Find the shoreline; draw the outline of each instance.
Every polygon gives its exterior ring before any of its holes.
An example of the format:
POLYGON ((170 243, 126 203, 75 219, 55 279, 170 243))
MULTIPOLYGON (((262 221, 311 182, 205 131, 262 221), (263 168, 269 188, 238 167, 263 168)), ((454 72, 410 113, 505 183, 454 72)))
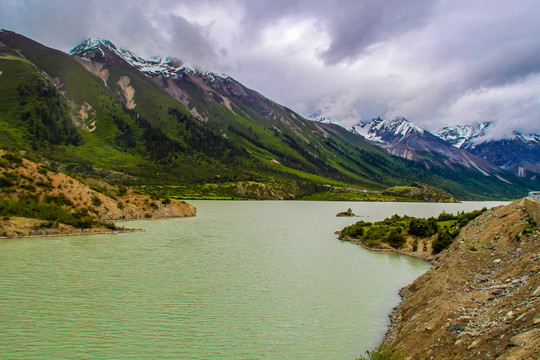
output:
POLYGON ((443 358, 477 358, 488 359, 497 358, 514 359, 537 358, 540 354, 540 339, 538 306, 540 299, 540 261, 538 228, 524 209, 523 202, 516 202, 506 206, 492 208, 470 222, 446 250, 435 257, 429 270, 399 291, 401 302, 389 313, 390 324, 382 341, 390 351, 402 350, 410 359, 443 358))
POLYGON ((338 239, 341 241, 346 241, 360 246, 368 250, 378 252, 390 252, 408 256, 423 260, 431 264, 435 261, 436 257, 435 255, 429 255, 412 251, 400 249, 396 249, 389 246, 387 247, 371 246, 367 244, 360 240, 354 238, 348 237, 341 237, 338 231, 338 239))
POLYGON ((115 230, 86 231, 81 230, 73 232, 61 232, 55 233, 37 234, 33 234, 13 236, 0 236, 0 239, 18 239, 29 238, 52 237, 72 236, 93 235, 100 235, 107 234, 116 235, 120 233, 125 233, 144 232, 144 229, 117 229, 115 230))
MULTIPOLYGON (((404 286, 399 289, 400 301, 391 311, 388 315, 390 321, 384 334, 377 348, 382 344, 391 342, 396 338, 399 322, 402 316, 402 310, 401 305, 407 301, 410 291, 408 290, 409 286, 425 274, 425 273, 416 278, 411 283, 404 286)), ((426 255, 417 253, 410 251, 397 249, 389 247, 385 247, 369 246, 362 241, 351 237, 341 237, 337 231, 339 241, 346 241, 360 246, 367 250, 377 252, 389 252, 412 257, 425 261, 433 265, 436 260, 436 256, 432 255, 426 255)), ((426 271, 427 273, 431 268, 426 271)))

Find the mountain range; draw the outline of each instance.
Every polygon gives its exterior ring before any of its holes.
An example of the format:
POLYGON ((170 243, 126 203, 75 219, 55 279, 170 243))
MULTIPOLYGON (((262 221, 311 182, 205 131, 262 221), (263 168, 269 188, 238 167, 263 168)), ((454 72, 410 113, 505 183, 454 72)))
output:
POLYGON ((493 140, 486 135, 493 124, 488 122, 474 124, 450 127, 445 127, 436 132, 436 135, 452 144, 453 146, 464 149, 471 153, 483 158, 500 167, 521 177, 525 177, 536 180, 540 180, 540 135, 536 134, 524 134, 514 131, 505 138, 493 140))
POLYGON ((495 140, 490 139, 487 135, 492 123, 487 122, 468 125, 459 125, 451 127, 444 127, 433 134, 404 118, 397 118, 389 120, 376 118, 369 121, 361 121, 351 127, 351 131, 364 137, 373 144, 380 146, 395 155, 430 164, 439 164, 443 161, 450 166, 457 163, 470 168, 475 168, 485 173, 492 173, 494 165, 517 176, 537 180, 540 172, 540 136, 535 134, 526 135, 514 132, 507 138, 495 140), (441 159, 441 154, 446 157, 441 159))
POLYGON ((352 132, 335 124, 312 121, 244 86, 230 76, 190 69, 174 58, 142 58, 105 40, 92 37, 76 46, 68 54, 45 46, 16 33, 2 30, 0 36, 0 147, 26 153, 62 170, 102 177, 111 181, 142 185, 164 185, 180 193, 195 188, 208 193, 226 185, 244 196, 251 194, 254 198, 296 198, 326 190, 328 185, 379 190, 416 181, 439 187, 463 199, 519 197, 535 187, 536 182, 517 177, 461 149, 448 145, 452 150, 431 150, 423 156, 421 150, 400 158, 406 152, 390 151, 359 135, 361 131, 352 132), (464 161, 457 155, 467 153, 464 161))

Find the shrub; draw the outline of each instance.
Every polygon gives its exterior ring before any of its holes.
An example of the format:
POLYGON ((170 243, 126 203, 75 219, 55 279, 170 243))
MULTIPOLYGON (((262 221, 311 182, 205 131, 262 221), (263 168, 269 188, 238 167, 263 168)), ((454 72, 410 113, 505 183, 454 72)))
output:
POLYGON ((95 206, 100 206, 102 203, 101 199, 98 197, 94 195, 92 198, 92 204, 95 206))
POLYGON ((348 237, 359 238, 365 235, 364 227, 367 226, 371 225, 371 223, 367 223, 363 221, 360 221, 352 225, 345 227, 341 232, 341 236, 348 237))
POLYGON ((101 224, 103 225, 103 226, 108 229, 115 230, 120 229, 112 222, 106 222, 101 224))
POLYGON ((127 192, 127 188, 125 186, 119 185, 121 186, 118 186, 117 192, 117 196, 122 197, 120 196, 124 196, 127 192))
POLYGON ((414 218, 410 221, 409 226, 409 228, 408 233, 412 235, 417 236, 424 237, 430 235, 430 226, 427 220, 422 218, 414 218))
POLYGON ((14 183, 15 183, 13 178, 10 178, 4 175, 2 176, 0 176, 0 187, 10 187, 14 185, 14 183))
POLYGON ((22 158, 20 155, 11 153, 7 153, 3 155, 3 158, 7 160, 11 163, 17 164, 21 164, 22 162, 22 158))
POLYGON ((447 229, 446 229, 439 232, 436 239, 432 242, 433 251, 435 254, 439 253, 446 248, 452 243, 454 239, 457 234, 452 233, 447 229))
POLYGON ((443 211, 438 217, 437 220, 440 221, 444 221, 455 220, 457 218, 456 215, 451 214, 443 211))
POLYGON ((386 343, 382 343, 376 350, 370 351, 366 351, 367 356, 362 356, 356 360, 403 360, 406 358, 404 353, 402 350, 392 351, 386 343))
POLYGON ((405 242, 405 238, 402 234, 402 229, 401 227, 397 227, 391 229, 386 238, 386 242, 390 244, 391 246, 395 248, 399 248, 403 246, 405 242))

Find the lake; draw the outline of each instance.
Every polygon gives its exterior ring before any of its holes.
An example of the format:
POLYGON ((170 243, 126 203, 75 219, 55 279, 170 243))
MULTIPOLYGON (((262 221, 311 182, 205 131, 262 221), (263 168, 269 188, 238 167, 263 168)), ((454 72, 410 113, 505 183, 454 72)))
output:
POLYGON ((417 259, 396 254, 372 252, 352 243, 339 241, 334 232, 359 220, 376 221, 395 214, 427 217, 446 212, 468 211, 498 204, 494 202, 467 202, 458 204, 269 201, 192 201, 199 211, 196 218, 133 221, 119 223, 127 227, 142 228, 144 232, 122 234, 0 240, 0 359, 353 359, 380 342, 389 324, 388 314, 400 302, 398 291, 428 269, 429 264, 417 259), (350 207, 360 218, 336 218, 336 213, 350 207))

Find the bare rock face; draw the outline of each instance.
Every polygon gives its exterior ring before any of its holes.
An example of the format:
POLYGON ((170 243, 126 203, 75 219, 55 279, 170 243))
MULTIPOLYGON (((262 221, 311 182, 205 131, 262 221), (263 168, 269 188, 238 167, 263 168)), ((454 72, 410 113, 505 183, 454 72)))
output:
POLYGON ((540 243, 539 231, 523 231, 529 227, 528 216, 524 210, 523 201, 517 201, 509 205, 489 210, 466 226, 452 245, 437 257, 431 269, 402 291, 403 301, 391 316, 392 324, 385 341, 394 349, 403 349, 409 359, 540 359, 540 243))

